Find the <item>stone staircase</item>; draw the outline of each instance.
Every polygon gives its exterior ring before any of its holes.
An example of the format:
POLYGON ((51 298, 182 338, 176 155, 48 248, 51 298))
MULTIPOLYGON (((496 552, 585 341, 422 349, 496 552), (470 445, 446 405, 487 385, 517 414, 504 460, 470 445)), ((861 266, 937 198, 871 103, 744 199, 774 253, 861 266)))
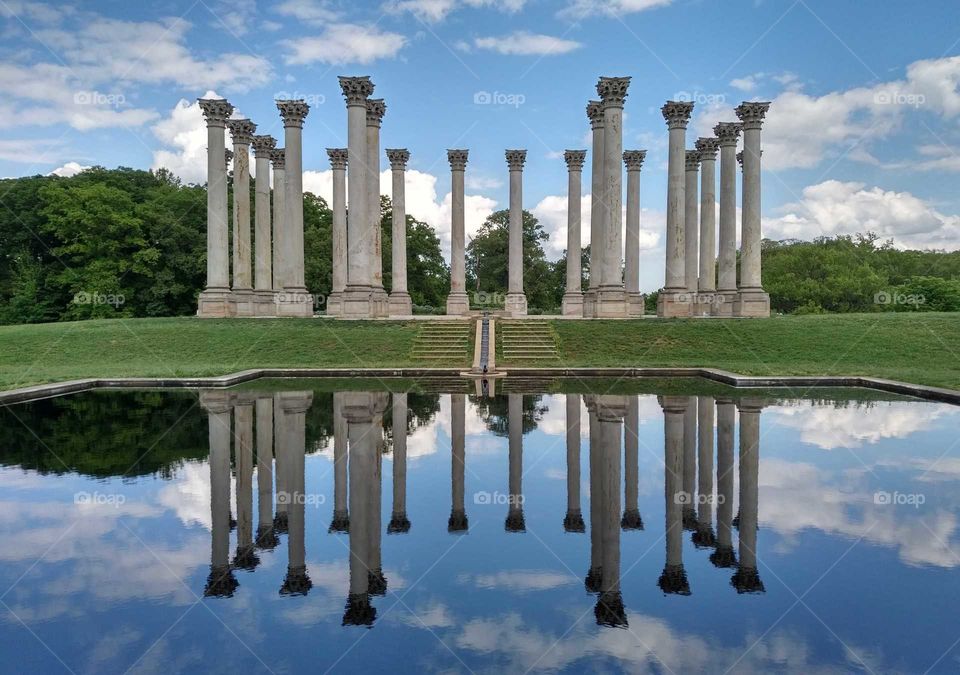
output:
POLYGON ((557 365, 560 359, 555 334, 552 326, 549 322, 540 320, 516 320, 509 319, 496 321, 496 330, 500 359, 509 363, 522 363, 529 362, 538 364, 557 365))
POLYGON ((468 321, 425 321, 414 340, 411 350, 411 358, 416 361, 433 362, 438 366, 461 366, 471 363, 472 357, 472 336, 474 324, 468 321))

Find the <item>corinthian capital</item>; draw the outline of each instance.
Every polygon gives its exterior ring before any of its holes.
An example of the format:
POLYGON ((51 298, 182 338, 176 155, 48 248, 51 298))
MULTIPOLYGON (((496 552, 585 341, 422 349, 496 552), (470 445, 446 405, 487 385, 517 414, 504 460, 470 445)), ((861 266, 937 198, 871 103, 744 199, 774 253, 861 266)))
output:
POLYGON ((627 96, 627 91, 629 87, 631 79, 630 77, 601 77, 596 87, 598 95, 600 96, 603 107, 623 107, 624 101, 627 96))
POLYGON ((628 171, 640 171, 645 160, 646 150, 629 150, 623 152, 623 159, 628 171))
POLYGON ((569 171, 582 171, 585 162, 586 152, 585 150, 566 150, 564 154, 564 158, 569 171))
POLYGON ((373 93, 375 86, 371 81, 369 76, 351 77, 342 77, 338 77, 342 92, 348 106, 357 105, 366 105, 366 101, 373 93))
POLYGON ((736 116, 741 120, 744 129, 759 129, 771 104, 770 102, 744 102, 735 109, 736 116))
POLYGON ((715 160, 717 152, 720 146, 720 142, 719 139, 711 137, 700 137, 695 143, 696 150, 701 153, 701 161, 715 160))
POLYGON ((386 111, 386 105, 383 99, 368 99, 366 102, 366 116, 367 126, 373 126, 380 127, 381 123, 386 111))
POLYGON ((586 107, 586 114, 593 128, 603 127, 603 111, 602 102, 600 101, 590 100, 586 107))
POLYGON ((231 119, 226 121, 226 125, 231 135, 234 146, 241 145, 250 145, 253 135, 256 131, 257 125, 248 119, 231 119))
POLYGON ((277 148, 271 151, 270 156, 271 162, 274 170, 285 170, 285 148, 277 148))
POLYGON ((283 120, 285 127, 298 127, 302 128, 304 120, 307 116, 309 112, 309 106, 304 100, 277 100, 276 105, 283 120))
POLYGON ((447 152, 450 165, 452 171, 465 171, 466 166, 468 159, 469 150, 465 149, 449 149, 447 152))
POLYGON ((701 155, 699 151, 695 150, 686 150, 685 159, 685 165, 686 171, 698 171, 701 159, 701 155))
POLYGON ((331 168, 335 170, 344 170, 347 168, 348 160, 348 148, 327 148, 327 152, 330 162, 331 168))
POLYGON ((255 157, 269 159, 272 151, 276 146, 277 140, 268 135, 257 135, 252 137, 252 146, 255 153, 255 157))
POLYGON ((198 103, 208 126, 223 126, 228 118, 232 115, 234 108, 226 99, 198 99, 198 103))
POLYGON ((718 123, 714 128, 714 132, 719 142, 720 146, 736 145, 743 126, 739 123, 726 122, 718 123))
POLYGON ((507 150, 505 152, 506 160, 510 171, 516 170, 521 171, 524 167, 526 156, 526 150, 507 150))
POLYGON ((694 108, 694 103, 685 101, 667 101, 661 109, 661 112, 669 128, 679 128, 686 129, 690 117, 694 108))
POLYGON ((393 170, 405 170, 410 157, 410 152, 406 149, 386 149, 385 151, 389 161, 393 170))

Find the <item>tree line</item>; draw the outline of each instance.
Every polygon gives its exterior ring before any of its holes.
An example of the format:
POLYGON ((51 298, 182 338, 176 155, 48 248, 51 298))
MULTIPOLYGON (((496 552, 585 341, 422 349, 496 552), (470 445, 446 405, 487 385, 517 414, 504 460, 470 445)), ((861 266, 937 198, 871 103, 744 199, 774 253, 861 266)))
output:
MULTIPOLYGON (((184 184, 168 171, 94 167, 71 177, 39 176, 0 180, 0 324, 48 322, 94 318, 182 316, 195 314, 197 295, 204 285, 206 270, 206 191, 203 185, 184 184)), ((960 311, 960 252, 902 250, 869 234, 819 238, 812 241, 763 241, 763 279, 774 310, 783 313, 903 311, 960 311)), ((501 306, 507 289, 508 210, 493 212, 466 248, 466 277, 472 305, 481 309, 501 306)), ((451 271, 442 256, 439 236, 426 222, 407 216, 408 286, 417 313, 443 313, 451 271)), ((543 249, 548 235, 531 212, 523 212, 524 286, 531 312, 557 313, 565 286, 566 257, 550 262, 543 249)), ((332 211, 324 199, 307 192, 304 196, 305 275, 308 289, 322 299, 330 293, 332 272, 332 211)), ((384 286, 391 290, 391 199, 380 197, 384 286)), ((584 288, 589 280, 589 248, 581 255, 584 288)), ((656 293, 648 295, 648 307, 655 307, 656 293)))

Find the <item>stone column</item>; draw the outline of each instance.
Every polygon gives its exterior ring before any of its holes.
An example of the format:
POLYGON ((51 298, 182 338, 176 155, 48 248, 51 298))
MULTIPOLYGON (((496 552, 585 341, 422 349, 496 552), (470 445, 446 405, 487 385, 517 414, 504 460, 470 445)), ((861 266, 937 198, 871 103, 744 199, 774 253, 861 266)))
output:
POLYGON ((658 317, 688 317, 692 313, 686 288, 684 220, 685 216, 685 160, 686 128, 694 107, 692 102, 669 101, 660 109, 669 128, 669 145, 666 236, 665 285, 658 297, 658 317))
POLYGON ((374 309, 374 316, 385 317, 389 315, 389 300, 383 284, 381 203, 380 184, 380 127, 387 108, 383 99, 368 99, 366 119, 367 153, 368 202, 369 232, 372 254, 370 259, 374 309))
POLYGON ((736 251, 737 233, 737 202, 736 187, 737 183, 736 148, 742 125, 738 123, 718 123, 713 130, 719 141, 720 149, 719 243, 718 248, 718 279, 717 292, 712 312, 713 316, 732 317, 737 298, 737 255, 736 251))
POLYGON ((235 441, 236 473, 235 482, 237 513, 237 540, 234 564, 235 568, 253 571, 259 564, 259 560, 255 553, 253 535, 253 505, 252 492, 253 462, 254 406, 255 399, 248 394, 240 394, 234 409, 236 427, 235 432, 235 441))
POLYGON ((392 393, 392 399, 393 464, 392 468, 393 488, 393 499, 391 517, 387 530, 389 534, 409 532, 411 526, 406 509, 407 441, 407 416, 408 406, 406 393, 392 393))
POLYGON ((256 161, 254 266, 255 306, 254 312, 256 316, 273 316, 276 309, 272 292, 273 286, 272 257, 273 253, 270 193, 271 195, 270 178, 271 154, 276 146, 277 140, 267 135, 253 136, 252 143, 256 161))
POLYGON ((229 316, 232 310, 232 299, 229 280, 229 243, 227 205, 227 172, 224 164, 225 148, 225 124, 235 108, 224 99, 199 99, 198 103, 204 115, 207 127, 207 273, 206 286, 198 301, 198 316, 205 318, 221 318, 229 316))
POLYGON ((696 142, 695 146, 701 157, 700 222, 700 232, 698 288, 698 302, 695 308, 695 314, 699 316, 709 316, 712 311, 716 289, 716 157, 720 141, 716 138, 699 138, 696 142))
POLYGON ((643 530, 644 526, 639 509, 639 398, 635 394, 626 398, 626 412, 624 420, 624 508, 621 524, 622 530, 643 530))
POLYGON ((343 297, 343 316, 351 318, 369 318, 375 316, 375 307, 372 301, 373 287, 372 268, 373 244, 369 236, 369 188, 366 121, 367 117, 367 100, 374 91, 374 86, 369 77, 340 77, 339 81, 347 104, 348 120, 348 259, 347 282, 343 297))
POLYGON ((736 407, 731 399, 716 399, 717 433, 717 528, 716 547, 710 558, 713 565, 719 568, 728 568, 737 565, 736 557, 732 544, 732 533, 734 494, 734 431, 736 415, 736 407))
POLYGON ((465 172, 469 151, 465 149, 449 149, 447 153, 451 169, 451 288, 447 299, 446 314, 451 315, 462 315, 469 313, 469 299, 466 292, 465 275, 465 172))
POLYGON ((682 514, 682 521, 683 529, 690 531, 695 531, 697 526, 695 505, 696 497, 697 455, 697 397, 686 397, 687 407, 684 416, 683 459, 682 488, 684 495, 682 514))
POLYGON ((376 616, 376 610, 370 602, 371 537, 374 481, 378 431, 374 424, 374 394, 359 392, 343 393, 343 413, 347 421, 349 441, 349 508, 351 520, 349 531, 349 593, 343 620, 343 625, 372 625, 376 616))
POLYGON ((740 415, 739 477, 740 482, 739 550, 740 562, 731 582, 739 593, 761 593, 765 591, 764 586, 758 572, 757 553, 759 452, 761 403, 753 399, 743 399, 738 404, 740 415))
POLYGON ((287 230, 285 222, 286 212, 286 188, 285 151, 282 147, 271 151, 271 161, 273 168, 273 212, 272 216, 273 234, 273 258, 272 265, 274 300, 276 305, 277 294, 282 293, 283 281, 284 253, 285 249, 284 236, 287 230))
POLYGON ((245 317, 254 316, 255 312, 251 262, 250 182, 249 149, 257 126, 248 119, 231 119, 225 123, 231 134, 233 149, 233 277, 232 287, 236 316, 245 317))
POLYGON ((283 435, 279 441, 279 447, 287 464, 287 491, 286 496, 288 516, 288 566, 286 576, 280 591, 280 595, 306 595, 313 585, 307 573, 305 558, 305 516, 306 498, 305 483, 306 415, 312 404, 312 392, 280 392, 279 397, 280 404, 277 413, 283 417, 283 435))
POLYGON ((579 394, 566 394, 566 455, 567 477, 567 508, 564 520, 564 530, 568 532, 581 533, 585 532, 585 524, 581 513, 580 482, 581 478, 580 463, 581 430, 580 425, 581 402, 579 394))
POLYGON ((684 190, 685 204, 684 212, 685 270, 685 283, 691 305, 691 314, 695 313, 698 288, 698 277, 699 265, 698 261, 699 247, 699 176, 700 154, 695 150, 687 150, 685 157, 685 186, 684 190))
POLYGON ((715 412, 714 399, 709 397, 698 397, 698 430, 697 461, 698 475, 697 494, 697 529, 693 536, 693 543, 698 548, 714 548, 716 541, 713 526, 713 511, 715 502, 714 491, 714 430, 715 412))
POLYGON ((767 102, 744 102, 734 110, 743 125, 744 139, 743 162, 743 185, 741 248, 741 275, 738 299, 734 314, 743 317, 770 317, 770 300, 762 285, 761 254, 762 235, 761 224, 761 129, 764 118, 771 104, 767 102))
MULTIPOLYGON (((220 391, 203 391, 200 396, 201 404, 208 413, 211 510, 211 565, 204 591, 204 597, 231 597, 238 585, 229 562, 230 528, 230 484, 231 394, 220 391)), ((218 162, 221 154, 217 152, 218 162)))
POLYGON ((413 314, 412 301, 407 289, 406 211, 405 204, 405 172, 410 153, 405 149, 387 149, 386 153, 391 164, 392 182, 392 281, 389 299, 389 315, 394 316, 408 316, 413 314))
POLYGON ((525 522, 523 508, 522 478, 523 474, 522 466, 523 418, 523 395, 510 393, 508 397, 508 447, 509 469, 508 513, 505 523, 505 531, 510 532, 525 532, 525 522))
POLYGON ((566 260, 566 286, 562 304, 562 315, 581 317, 583 313, 583 295, 581 287, 582 274, 581 263, 581 197, 582 169, 585 161, 586 151, 580 150, 566 150, 564 154, 568 172, 567 237, 566 260))
POLYGON ((256 415, 256 445, 258 505, 257 549, 272 550, 278 545, 279 541, 274 530, 273 513, 273 492, 274 480, 273 457, 274 435, 273 402, 272 398, 258 398, 255 405, 256 415))
POLYGON ((590 269, 588 290, 584 295, 583 317, 594 317, 596 293, 599 282, 599 271, 603 264, 602 259, 603 247, 600 243, 603 239, 605 213, 603 207, 602 193, 604 184, 604 116, 601 101, 589 101, 586 108, 587 116, 591 123, 592 135, 591 184, 591 220, 590 243, 590 269))
POLYGON ((623 150, 622 127, 623 107, 631 77, 601 77, 597 85, 597 91, 601 99, 604 121, 603 183, 601 192, 604 223, 603 235, 600 243, 603 249, 596 303, 594 307, 594 316, 599 318, 610 317, 625 317, 628 313, 621 265, 623 245, 622 221, 623 187, 621 162, 623 150))
POLYGON ((275 103, 284 122, 285 142, 285 224, 286 231, 282 240, 286 247, 283 253, 285 270, 283 274, 284 288, 277 307, 277 316, 308 317, 313 316, 314 303, 305 286, 304 253, 303 193, 302 182, 302 130, 304 121, 309 112, 309 107, 303 100, 280 100, 275 103))
POLYGON ((505 302, 505 310, 509 316, 518 317, 527 316, 527 302, 523 287, 523 216, 522 173, 526 157, 526 150, 507 150, 505 154, 509 170, 509 187, 510 191, 509 220, 508 291, 505 302))
POLYGON ((280 393, 276 393, 273 398, 275 411, 274 420, 275 460, 276 505, 274 511, 274 529, 277 534, 284 534, 288 532, 288 511, 289 477, 290 463, 289 459, 285 454, 284 440, 286 431, 285 426, 287 419, 281 412, 281 400, 280 393))
POLYGON ((614 627, 627 627, 627 619, 620 589, 620 516, 621 504, 620 495, 621 473, 621 432, 627 405, 626 397, 604 395, 596 397, 599 453, 597 466, 600 472, 599 484, 601 491, 595 498, 600 501, 600 517, 598 523, 591 523, 591 527, 599 526, 602 531, 601 577, 598 600, 595 606, 595 617, 598 625, 614 627))
POLYGON ((379 392, 372 395, 374 417, 373 418, 373 427, 375 450, 373 461, 373 477, 371 481, 371 490, 372 496, 370 514, 370 525, 368 530, 369 542, 369 564, 370 594, 384 596, 387 590, 387 580, 382 571, 381 550, 382 502, 382 462, 385 449, 385 443, 383 423, 383 415, 389 403, 388 393, 379 392))
POLYGON ((451 512, 448 522, 448 532, 455 533, 466 532, 468 528, 468 519, 465 509, 465 412, 466 396, 462 394, 451 394, 451 439, 452 443, 451 464, 451 479, 452 501, 451 512))
POLYGON ((644 298, 640 290, 640 202, 640 173, 646 154, 645 150, 624 151, 623 158, 627 168, 627 196, 626 219, 625 257, 625 289, 628 307, 628 315, 632 317, 644 316, 644 298))
POLYGON ((597 395, 585 395, 584 399, 589 417, 589 452, 588 459, 589 467, 590 513, 590 565, 584 581, 585 590, 589 593, 599 593, 602 581, 603 532, 602 524, 603 504, 602 496, 603 490, 601 445, 600 440, 600 425, 597 412, 597 395))
POLYGON ((348 474, 347 421, 344 415, 343 393, 334 392, 333 399, 334 487, 334 507, 332 520, 328 532, 348 532, 350 520, 348 506, 348 474))
POLYGON ((348 249, 347 245, 346 174, 348 159, 348 152, 347 148, 337 149, 328 148, 327 151, 331 166, 333 187, 332 202, 332 276, 331 292, 326 303, 326 312, 328 316, 341 316, 343 296, 347 281, 348 249))
POLYGON ((684 457, 684 419, 688 405, 686 397, 664 396, 659 399, 664 412, 665 458, 665 494, 666 562, 658 583, 662 591, 666 594, 691 595, 691 592, 682 559, 683 538, 682 508, 686 500, 682 485, 684 457))

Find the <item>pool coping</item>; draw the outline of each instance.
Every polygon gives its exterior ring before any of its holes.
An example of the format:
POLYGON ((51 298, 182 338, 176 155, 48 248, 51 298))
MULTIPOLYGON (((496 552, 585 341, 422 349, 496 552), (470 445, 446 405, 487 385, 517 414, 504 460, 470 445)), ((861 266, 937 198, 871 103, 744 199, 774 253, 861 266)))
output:
MULTIPOLYGON (((926 400, 960 405, 960 391, 864 376, 745 376, 714 368, 687 367, 611 368, 567 368, 522 367, 500 369, 510 377, 617 377, 622 378, 697 377, 739 388, 790 387, 857 387, 910 396, 926 400)), ((175 378, 167 377, 143 378, 89 378, 32 386, 0 392, 0 405, 13 404, 106 388, 225 388, 263 378, 347 378, 368 377, 391 378, 414 377, 460 377, 462 368, 265 368, 245 370, 223 376, 175 378)))

